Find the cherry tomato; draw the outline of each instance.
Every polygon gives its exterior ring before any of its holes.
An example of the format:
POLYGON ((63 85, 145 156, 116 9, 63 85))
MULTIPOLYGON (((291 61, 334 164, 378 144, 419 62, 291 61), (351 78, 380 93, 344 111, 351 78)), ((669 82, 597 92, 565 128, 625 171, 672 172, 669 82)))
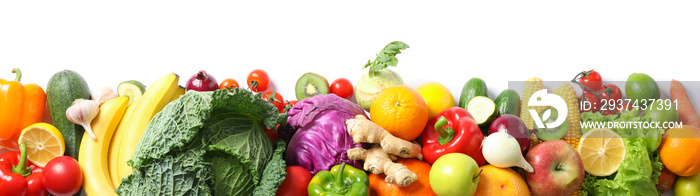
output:
POLYGON ((268 74, 263 70, 257 69, 249 73, 248 77, 247 78, 247 83, 250 88, 253 92, 262 92, 266 90, 269 86, 269 78, 268 74))
POLYGON ((288 100, 290 101, 286 101, 285 106, 285 107, 290 106, 288 107, 292 107, 297 103, 299 102, 296 100, 288 100))
POLYGON ((271 91, 266 93, 261 97, 265 100, 269 100, 268 101, 276 106, 280 113, 283 113, 285 108, 284 100, 281 94, 277 93, 273 91, 271 91), (271 99, 273 93, 275 94, 274 97, 274 99, 271 99))
POLYGON ((240 86, 239 85, 237 81, 231 78, 228 78, 224 80, 220 83, 219 89, 226 89, 226 87, 232 88, 236 88, 240 86))
POLYGON ((346 99, 350 98, 353 94, 353 86, 351 82, 347 79, 343 78, 339 78, 339 79, 334 80, 330 86, 330 93, 332 93, 338 95, 338 96, 346 99))
POLYGON ((602 99, 610 100, 621 101, 622 98, 622 94, 620 89, 617 85, 613 84, 606 84, 598 91, 600 94, 602 99), (607 89, 605 87, 609 88, 613 91, 608 95, 608 93, 604 91, 607 89))
MULTIPOLYGON (((269 129, 266 127, 264 127, 264 132, 265 130, 266 135, 268 138, 273 144, 277 142, 279 136, 279 131, 274 131, 273 129, 269 129)), ((276 128, 279 129, 279 125, 278 124, 276 128)))
POLYGON ((599 91, 602 87, 602 78, 600 74, 596 71, 592 70, 588 75, 588 76, 580 78, 578 82, 589 88, 595 92, 599 91))
POLYGON ((290 166, 285 169, 287 173, 283 182, 278 188, 276 196, 304 196, 308 195, 308 186, 312 178, 312 176, 309 171, 299 166, 290 166))
POLYGON ((585 94, 585 103, 581 96, 579 98, 581 105, 580 111, 583 112, 589 112, 587 111, 597 112, 600 110, 601 104, 600 98, 596 97, 593 93, 588 92, 586 93, 585 94))
POLYGON ((48 192, 53 195, 73 195, 79 191, 82 185, 83 179, 82 172, 79 165, 77 161, 71 157, 67 156, 60 156, 49 161, 44 169, 43 176, 43 184, 48 192))

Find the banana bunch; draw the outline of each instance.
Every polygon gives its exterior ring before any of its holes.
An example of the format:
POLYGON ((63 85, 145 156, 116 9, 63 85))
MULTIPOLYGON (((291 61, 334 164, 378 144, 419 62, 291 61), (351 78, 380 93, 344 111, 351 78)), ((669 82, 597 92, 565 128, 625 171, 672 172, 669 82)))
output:
POLYGON ((130 98, 122 96, 106 102, 100 107, 99 112, 95 119, 90 123, 97 139, 93 141, 88 134, 83 135, 79 152, 79 164, 84 175, 83 186, 84 191, 89 195, 116 195, 114 192, 116 189, 110 179, 108 167, 108 152, 110 143, 115 130, 126 110, 130 98))
POLYGON ((84 179, 83 187, 87 195, 116 195, 115 190, 121 183, 121 179, 126 177, 132 173, 132 168, 126 164, 133 154, 138 143, 152 117, 161 110, 170 102, 178 98, 185 93, 184 88, 178 85, 179 76, 171 72, 154 82, 141 97, 129 104, 129 98, 124 96, 111 100, 100 106, 100 111, 91 124, 97 137, 94 141, 86 135, 82 139, 79 162, 84 174, 84 179))

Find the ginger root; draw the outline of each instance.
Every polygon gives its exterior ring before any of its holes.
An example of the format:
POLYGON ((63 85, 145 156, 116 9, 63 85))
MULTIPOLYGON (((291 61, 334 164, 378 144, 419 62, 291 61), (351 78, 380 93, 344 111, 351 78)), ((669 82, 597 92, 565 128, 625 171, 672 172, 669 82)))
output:
POLYGON ((375 174, 385 173, 386 175, 385 181, 389 183, 394 183, 401 187, 407 187, 418 179, 417 175, 406 167, 405 165, 393 162, 397 158, 395 155, 387 154, 381 146, 376 145, 368 150, 358 147, 350 149, 347 152, 349 158, 353 160, 364 160, 364 170, 369 171, 375 174))
POLYGON ((407 141, 394 136, 383 128, 368 119, 362 115, 358 115, 353 119, 348 119, 346 122, 348 134, 353 138, 354 143, 369 143, 380 144, 375 146, 368 150, 360 147, 349 149, 347 152, 348 158, 354 160, 364 160, 364 170, 369 171, 375 174, 386 174, 385 181, 403 187, 408 186, 417 180, 418 176, 404 165, 394 162, 398 157, 409 158, 417 158, 422 160, 421 147, 418 143, 407 141))
POLYGON ((348 134, 353 138, 354 143, 379 143, 381 146, 384 152, 392 154, 404 158, 417 158, 421 161, 423 158, 421 152, 421 145, 407 141, 394 136, 380 126, 369 120, 364 115, 358 115, 353 119, 348 119, 346 122, 348 134))

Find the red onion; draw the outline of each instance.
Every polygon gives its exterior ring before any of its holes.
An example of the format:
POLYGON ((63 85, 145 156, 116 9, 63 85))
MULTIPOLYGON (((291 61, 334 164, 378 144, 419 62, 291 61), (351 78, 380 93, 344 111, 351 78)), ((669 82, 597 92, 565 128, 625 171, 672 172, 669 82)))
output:
POLYGON ((489 135, 496 132, 504 132, 514 137, 518 142, 520 146, 521 150, 523 154, 529 149, 530 145, 530 132, 521 120, 517 116, 510 114, 506 114, 498 117, 491 123, 489 130, 489 135))
POLYGON ((202 70, 190 77, 186 84, 186 91, 192 90, 199 91, 213 91, 217 90, 219 86, 218 83, 214 77, 208 74, 203 70, 202 70))

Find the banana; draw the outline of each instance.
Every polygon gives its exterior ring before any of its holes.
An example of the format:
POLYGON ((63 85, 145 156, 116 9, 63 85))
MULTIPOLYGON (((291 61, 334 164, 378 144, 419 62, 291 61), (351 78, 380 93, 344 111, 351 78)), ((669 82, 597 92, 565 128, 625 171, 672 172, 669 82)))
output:
POLYGON ((177 99, 181 96, 185 94, 185 92, 186 92, 184 87, 180 86, 179 85, 177 89, 171 98, 169 102, 171 102, 177 99))
MULTIPOLYGON (((164 108, 168 104, 178 87, 179 76, 173 73, 170 73, 154 82, 154 84, 150 86, 139 100, 140 100, 136 105, 132 115, 129 119, 123 119, 128 121, 125 127, 125 132, 120 145, 117 165, 118 177, 119 179, 125 178, 132 173, 132 167, 127 165, 127 161, 131 159, 135 149, 148 124, 154 115, 164 108)), ((120 179, 118 185, 122 182, 120 179)))
POLYGON ((126 129, 128 120, 132 115, 136 107, 136 104, 141 101, 139 99, 132 102, 127 108, 118 126, 113 135, 110 143, 108 156, 109 164, 109 171, 111 182, 115 188, 119 187, 121 182, 121 178, 119 178, 118 168, 118 164, 119 148, 126 132, 128 132, 124 130, 126 129))
POLYGON ((82 139, 79 154, 79 162, 83 175, 83 189, 87 195, 116 195, 115 191, 116 189, 113 185, 109 175, 108 162, 108 151, 113 134, 116 128, 123 116, 129 102, 129 97, 122 96, 105 102, 99 109, 99 113, 91 123, 91 126, 96 136, 96 140, 92 140, 89 135, 85 134, 82 139))

